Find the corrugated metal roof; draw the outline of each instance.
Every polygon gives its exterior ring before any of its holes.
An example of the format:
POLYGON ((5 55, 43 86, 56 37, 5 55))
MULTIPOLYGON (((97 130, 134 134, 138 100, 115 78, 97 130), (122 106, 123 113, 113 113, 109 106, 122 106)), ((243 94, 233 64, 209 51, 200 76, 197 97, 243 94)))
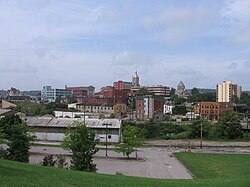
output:
MULTIPOLYGON (((77 123, 78 122, 84 123, 84 119, 80 118, 59 118, 41 117, 26 117, 26 121, 29 126, 38 127, 60 127, 75 126, 77 123)), ((108 128, 114 128, 119 129, 121 126, 121 120, 115 119, 85 119, 86 126, 90 128, 106 128, 106 125, 104 124, 108 124, 108 128)))
POLYGON ((0 109, 0 115, 2 115, 6 113, 12 111, 10 110, 4 109, 0 109))

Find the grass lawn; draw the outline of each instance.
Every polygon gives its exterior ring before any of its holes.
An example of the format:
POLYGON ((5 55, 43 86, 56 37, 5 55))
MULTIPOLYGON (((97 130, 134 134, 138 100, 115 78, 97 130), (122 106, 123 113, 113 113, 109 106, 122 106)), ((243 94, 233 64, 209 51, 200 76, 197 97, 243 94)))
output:
POLYGON ((167 187, 186 186, 184 187, 199 186, 235 186, 250 186, 250 155, 224 155, 188 153, 179 153, 175 156, 182 161, 197 178, 192 180, 171 180, 149 179, 135 177, 117 176, 98 174, 89 173, 51 168, 43 167, 3 160, 0 160, 0 186, 54 186, 52 187, 59 186, 91 186, 100 187, 111 186, 117 187, 121 186, 128 187, 146 187, 150 186, 157 187, 162 187, 169 186, 167 187))

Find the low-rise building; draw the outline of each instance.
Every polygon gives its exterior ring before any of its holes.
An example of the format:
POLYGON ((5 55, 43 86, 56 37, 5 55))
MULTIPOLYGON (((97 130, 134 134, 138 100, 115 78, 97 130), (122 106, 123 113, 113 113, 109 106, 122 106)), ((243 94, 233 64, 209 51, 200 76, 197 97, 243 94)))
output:
POLYGON ((197 104, 197 105, 194 109, 195 113, 200 115, 198 116, 202 117, 201 118, 209 120, 218 121, 220 117, 221 117, 228 111, 233 111, 234 108, 233 103, 229 102, 201 102, 197 104))
POLYGON ((166 98, 164 99, 169 99, 170 95, 170 87, 159 85, 155 86, 142 86, 132 87, 131 90, 134 94, 135 93, 142 89, 146 89, 149 92, 156 96, 162 96, 166 98))
POLYGON ((45 141, 63 141, 64 136, 65 138, 65 133, 69 131, 69 127, 74 128, 75 128, 77 123, 79 122, 84 123, 85 121, 85 125, 89 128, 95 131, 96 135, 96 139, 100 139, 100 142, 105 142, 106 140, 106 134, 107 136, 107 142, 112 143, 118 143, 120 138, 121 131, 122 125, 122 121, 117 119, 93 119, 65 118, 43 117, 25 117, 25 119, 29 127, 33 127, 31 133, 37 136, 38 140, 45 141))
POLYGON ((148 95, 149 96, 140 96, 136 97, 136 116, 137 120, 141 120, 158 119, 162 119, 163 117, 163 106, 165 102, 165 99, 163 98, 165 97, 148 95))
POLYGON ((65 98, 71 96, 72 96, 72 92, 71 90, 59 89, 52 89, 52 87, 50 86, 44 86, 41 92, 41 96, 42 100, 52 102, 56 101, 56 99, 61 98, 65 98))
POLYGON ((72 96, 77 98, 88 97, 93 97, 95 93, 95 87, 93 86, 85 86, 75 87, 71 87, 65 86, 65 90, 71 90, 72 92, 72 96))
POLYGON ((116 81, 118 82, 114 82, 113 85, 113 87, 118 90, 130 90, 132 86, 132 82, 116 81))

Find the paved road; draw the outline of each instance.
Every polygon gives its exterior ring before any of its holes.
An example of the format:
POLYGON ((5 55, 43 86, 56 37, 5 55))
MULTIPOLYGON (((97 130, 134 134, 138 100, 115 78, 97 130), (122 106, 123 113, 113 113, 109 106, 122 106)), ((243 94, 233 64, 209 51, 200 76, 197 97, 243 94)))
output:
MULTIPOLYGON (((94 161, 97 165, 98 173, 112 174, 116 174, 118 172, 124 175, 131 176, 135 176, 151 178, 174 179, 192 179, 192 177, 184 166, 174 157, 169 155, 172 155, 170 151, 164 148, 143 148, 138 151, 139 160, 131 159, 129 160, 124 158, 123 155, 110 150, 108 152, 108 158, 105 157, 105 150, 100 150, 96 155, 94 161)), ((41 155, 36 154, 38 153, 45 154, 63 154, 70 155, 69 151, 66 151, 59 147, 46 147, 43 146, 39 147, 33 147, 30 151, 32 155, 31 155, 30 159, 31 163, 40 163, 44 157, 41 155)), ((130 158, 135 157, 133 153, 130 158)), ((68 156, 67 163, 70 159, 68 156)))
MULTIPOLYGON (((146 146, 159 147, 181 147, 186 148, 190 146, 193 147, 199 147, 200 145, 200 140, 155 140, 151 141, 146 141, 145 144, 146 146)), ((250 147, 250 141, 246 142, 223 142, 209 141, 203 140, 203 147, 250 147)))

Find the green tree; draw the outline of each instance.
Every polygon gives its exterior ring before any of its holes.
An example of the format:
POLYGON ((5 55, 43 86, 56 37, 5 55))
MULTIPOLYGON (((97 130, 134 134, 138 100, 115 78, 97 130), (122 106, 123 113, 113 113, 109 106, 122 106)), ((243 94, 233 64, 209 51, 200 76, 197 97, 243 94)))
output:
POLYGON ((240 119, 237 113, 233 112, 226 112, 223 117, 220 118, 219 123, 221 126, 223 133, 223 134, 226 138, 235 139, 233 138, 238 138, 242 136, 242 127, 240 123, 240 119))
POLYGON ((138 128, 134 126, 129 125, 125 127, 124 128, 122 134, 122 142, 116 145, 115 150, 115 151, 119 153, 121 152, 129 158, 129 155, 134 152, 136 152, 136 159, 137 157, 137 148, 143 144, 142 131, 138 128))
POLYGON ((96 164, 93 163, 93 156, 98 150, 96 147, 98 140, 95 139, 95 132, 88 128, 83 124, 79 122, 78 122, 75 129, 71 130, 67 133, 66 134, 63 144, 64 148, 68 149, 69 150, 73 153, 71 163, 71 169, 76 170, 90 172, 96 172, 97 168, 96 169, 96 164))
POLYGON ((72 96, 68 96, 70 97, 67 97, 67 102, 70 103, 77 103, 77 98, 72 96))
POLYGON ((0 126, 0 144, 4 142, 5 134, 4 136, 3 130, 0 126))
POLYGON ((174 107, 172 112, 174 113, 172 114, 181 115, 186 115, 187 112, 186 107, 187 106, 176 106, 174 107))
POLYGON ((12 133, 11 131, 13 126, 17 125, 22 123, 22 121, 19 116, 16 116, 12 115, 10 116, 6 116, 0 119, 0 127, 2 130, 2 132, 7 136, 4 138, 8 139, 11 135, 12 133))
POLYGON ((31 146, 33 139, 34 141, 34 136, 30 135, 30 134, 28 131, 28 127, 26 123, 19 123, 21 124, 12 125, 10 128, 10 133, 11 133, 7 139, 8 141, 7 145, 10 147, 6 149, 8 153, 7 156, 8 159, 17 161, 22 162, 29 162, 29 150, 31 146))
POLYGON ((200 94, 199 90, 195 87, 191 90, 191 94, 193 95, 197 95, 200 94))

